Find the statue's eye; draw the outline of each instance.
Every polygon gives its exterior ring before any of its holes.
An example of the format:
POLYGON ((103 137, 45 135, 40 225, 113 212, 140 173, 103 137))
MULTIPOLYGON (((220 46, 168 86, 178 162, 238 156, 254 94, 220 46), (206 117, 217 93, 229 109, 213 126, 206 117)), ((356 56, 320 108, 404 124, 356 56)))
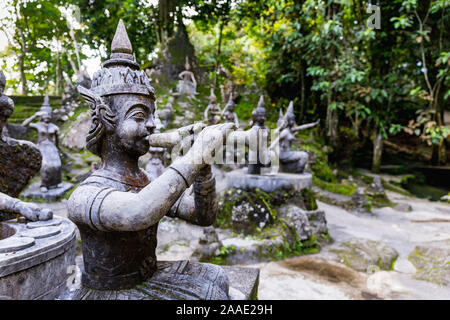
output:
POLYGON ((133 118, 140 120, 144 120, 146 119, 146 115, 142 112, 136 112, 132 114, 133 118))

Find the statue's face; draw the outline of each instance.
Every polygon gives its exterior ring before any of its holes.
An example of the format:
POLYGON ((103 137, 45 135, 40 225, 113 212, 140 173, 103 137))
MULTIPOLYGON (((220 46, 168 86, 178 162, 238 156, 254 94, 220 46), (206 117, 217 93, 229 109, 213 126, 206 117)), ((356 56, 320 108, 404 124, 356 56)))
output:
POLYGON ((48 124, 49 123, 51 122, 51 114, 47 113, 44 113, 41 117, 41 121, 43 121, 43 122, 48 124))
POLYGON ((123 151, 134 156, 142 156, 148 151, 149 147, 148 139, 150 134, 153 134, 155 129, 155 103, 148 98, 143 96, 130 94, 125 94, 123 95, 118 95, 113 98, 113 104, 112 108, 115 112, 117 116, 115 130, 113 134, 114 144, 123 151))
POLYGON ((288 122, 288 126, 291 127, 295 124, 295 117, 294 115, 290 115, 291 116, 288 116, 287 120, 288 122))
POLYGON ((265 122, 266 119, 265 114, 265 113, 260 112, 256 112, 255 117, 254 115, 254 120, 258 125, 263 126, 265 122))

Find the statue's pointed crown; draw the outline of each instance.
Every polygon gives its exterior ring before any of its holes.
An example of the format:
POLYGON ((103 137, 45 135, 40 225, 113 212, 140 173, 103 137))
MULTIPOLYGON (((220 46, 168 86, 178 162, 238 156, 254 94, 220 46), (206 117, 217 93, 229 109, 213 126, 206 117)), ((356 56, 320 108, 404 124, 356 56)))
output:
POLYGON ((126 93, 146 95, 154 99, 154 90, 147 75, 143 70, 139 70, 140 66, 135 60, 131 43, 128 37, 124 23, 120 19, 114 37, 111 44, 111 54, 109 59, 103 63, 103 68, 94 73, 91 86, 91 90, 102 96, 118 94, 128 94, 126 93))
POLYGON ((210 89, 210 98, 209 96, 210 100, 215 99, 217 99, 215 93, 214 94, 214 89, 212 86, 210 89))
POLYGON ((285 115, 287 116, 289 114, 294 114, 294 104, 292 100, 291 100, 289 104, 288 108, 285 115))
POLYGON ((257 106, 253 111, 252 113, 254 114, 258 113, 265 114, 266 112, 264 100, 264 95, 261 94, 257 106))
POLYGON ((47 89, 44 98, 44 100, 40 110, 41 111, 49 113, 52 113, 52 107, 50 106, 49 99, 48 91, 47 89))

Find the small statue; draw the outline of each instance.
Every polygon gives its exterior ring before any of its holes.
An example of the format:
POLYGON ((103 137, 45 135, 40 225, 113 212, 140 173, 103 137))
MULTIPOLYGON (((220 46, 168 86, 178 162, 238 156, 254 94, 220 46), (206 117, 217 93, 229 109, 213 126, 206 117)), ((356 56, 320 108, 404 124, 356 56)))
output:
POLYGON ((220 73, 224 74, 227 79, 227 81, 225 84, 221 84, 220 87, 222 102, 223 103, 227 102, 232 96, 233 85, 231 73, 222 65, 220 65, 219 70, 220 73))
POLYGON ((158 262, 155 255, 159 220, 166 215, 183 219, 202 226, 210 225, 215 221, 217 210, 215 183, 210 167, 203 159, 222 143, 232 125, 224 124, 205 128, 197 135, 191 148, 185 155, 178 158, 158 177, 154 180, 138 166, 138 159, 149 150, 150 142, 157 138, 178 143, 184 138, 193 139, 196 132, 205 126, 200 124, 191 125, 169 133, 154 133, 157 128, 155 113, 155 93, 145 72, 140 71, 134 57, 131 44, 121 19, 111 45, 111 56, 95 74, 90 90, 78 87, 79 92, 89 103, 92 121, 91 129, 87 137, 87 148, 102 159, 102 166, 76 188, 68 200, 68 217, 78 226, 82 241, 84 268, 82 275, 82 288, 72 294, 73 299, 228 299, 228 279, 224 270, 216 265, 186 261, 158 262), (194 184, 192 197, 184 191, 194 184))
POLYGON ((77 84, 78 86, 82 86, 86 88, 90 88, 91 86, 92 81, 90 76, 85 66, 82 71, 79 72, 77 80, 77 84))
POLYGON ((210 103, 207 107, 204 112, 204 121, 208 123, 208 125, 214 125, 219 123, 221 119, 221 112, 220 108, 217 103, 217 99, 214 93, 213 87, 212 89, 211 87, 210 103))
POLYGON ((237 129, 238 127, 239 129, 239 120, 237 115, 234 111, 235 104, 232 98, 232 94, 230 94, 230 96, 229 100, 224 109, 222 112, 222 117, 223 117, 225 113, 225 120, 228 123, 234 123, 237 129))
POLYGON ((249 160, 248 171, 249 174, 261 174, 261 167, 266 167, 270 165, 270 161, 268 161, 267 148, 268 147, 263 144, 268 142, 269 130, 265 124, 266 118, 266 110, 264 104, 264 97, 265 96, 261 95, 257 106, 252 113, 252 127, 250 130, 253 134, 256 139, 254 142, 249 144, 250 146, 249 160), (252 150, 251 145, 256 145, 256 150, 252 150))
POLYGON ((38 147, 42 155, 41 177, 42 177, 41 191, 46 192, 50 189, 57 188, 62 186, 62 166, 58 146, 59 145, 58 136, 59 128, 55 124, 51 123, 52 117, 52 109, 49 103, 48 91, 46 93, 41 110, 26 120, 21 124, 24 126, 28 126, 38 131, 38 147), (40 115, 41 121, 34 123, 31 122, 40 115))
POLYGON ((186 70, 180 73, 179 76, 180 79, 178 84, 177 85, 177 90, 179 94, 185 94, 190 95, 188 96, 199 94, 196 92, 197 84, 194 74, 190 70, 190 66, 188 57, 186 55, 186 62, 185 66, 186 70))
POLYGON ((52 211, 48 209, 41 209, 36 204, 22 201, 13 197, 18 195, 28 183, 28 182, 39 169, 41 161, 41 156, 38 149, 31 143, 27 141, 16 140, 2 135, 2 133, 8 119, 14 111, 14 103, 9 97, 3 94, 6 84, 6 80, 2 71, 0 69, 0 172, 0 210, 0 220, 4 220, 2 213, 9 214, 19 214, 32 221, 52 219, 53 215, 52 211), (14 157, 14 159, 7 159, 8 155, 14 157), (21 160, 21 156, 29 157, 21 160))
POLYGON ((168 127, 173 118, 173 105, 174 99, 171 95, 168 99, 168 101, 165 108, 159 111, 158 115, 161 120, 162 124, 162 126, 165 130, 168 127))
POLYGON ((298 131, 308 129, 314 127, 319 124, 319 120, 313 123, 305 124, 298 127, 295 122, 295 117, 293 109, 293 101, 291 101, 279 128, 277 128, 279 134, 278 138, 274 141, 270 147, 271 150, 275 144, 279 144, 279 153, 280 171, 292 173, 303 173, 309 157, 308 153, 303 151, 292 151, 291 146, 296 134, 298 131))

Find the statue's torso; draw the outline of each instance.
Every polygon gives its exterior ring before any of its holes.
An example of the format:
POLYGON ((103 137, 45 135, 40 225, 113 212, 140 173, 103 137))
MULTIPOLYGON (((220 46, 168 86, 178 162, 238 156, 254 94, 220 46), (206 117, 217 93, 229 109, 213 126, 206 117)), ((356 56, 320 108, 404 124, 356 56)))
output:
POLYGON ((57 134, 58 128, 57 126, 51 123, 48 124, 43 122, 39 122, 35 124, 35 127, 38 133, 38 143, 44 142, 45 141, 49 141, 53 143, 55 143, 55 135, 57 134))
MULTIPOLYGON (((97 289, 118 289, 129 288, 149 278, 156 269, 156 257, 155 252, 157 244, 157 233, 158 223, 144 230, 123 232, 116 231, 108 232, 97 230, 85 224, 78 224, 81 236, 85 268, 82 281, 84 285, 97 289)), ((97 197, 103 197, 106 189, 127 192, 137 193, 151 181, 147 177, 136 181, 127 181, 122 177, 113 175, 100 169, 92 175, 81 184, 79 188, 86 186, 98 187, 97 191, 88 195, 86 200, 90 203, 90 210, 98 210, 99 202, 97 197)))

